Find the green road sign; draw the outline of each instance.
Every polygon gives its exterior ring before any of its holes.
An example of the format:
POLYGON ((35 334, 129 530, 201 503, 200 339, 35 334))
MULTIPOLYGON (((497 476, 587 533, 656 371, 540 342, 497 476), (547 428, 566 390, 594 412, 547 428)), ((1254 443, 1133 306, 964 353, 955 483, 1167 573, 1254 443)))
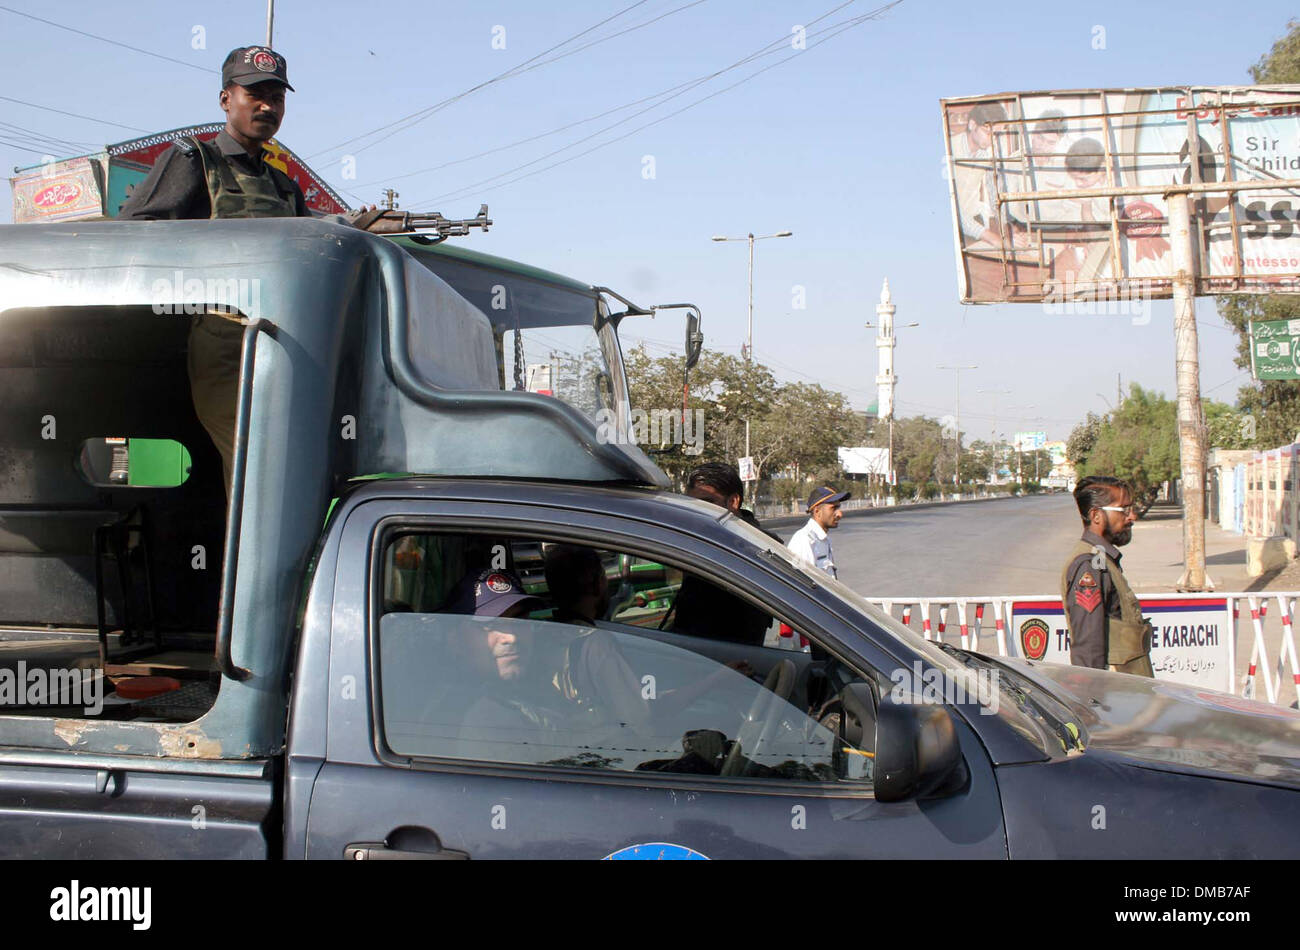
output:
POLYGON ((1250 350, 1253 376, 1259 380, 1300 380, 1300 320, 1279 320, 1275 321, 1250 321, 1250 350))

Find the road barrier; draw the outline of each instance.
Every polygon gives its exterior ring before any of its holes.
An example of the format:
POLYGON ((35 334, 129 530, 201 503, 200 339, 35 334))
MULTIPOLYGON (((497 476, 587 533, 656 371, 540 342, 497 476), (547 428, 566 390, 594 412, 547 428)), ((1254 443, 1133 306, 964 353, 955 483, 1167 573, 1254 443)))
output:
MULTIPOLYGON (((1154 594, 1139 597, 1144 614, 1153 624, 1152 660, 1157 679, 1212 689, 1289 706, 1300 698, 1300 661, 1297 657, 1292 617, 1300 592, 1240 593, 1154 594), (1236 671, 1238 639, 1243 633, 1251 638, 1251 658, 1239 692, 1236 671), (1270 661, 1269 638, 1280 643, 1275 668, 1270 661), (1276 604, 1275 626, 1269 625, 1269 602, 1276 604), (1243 608, 1248 612, 1249 627, 1239 622, 1243 608)), ((979 652, 1069 664, 1069 636, 1060 596, 1040 596, 920 597, 869 598, 874 604, 929 640, 948 643, 979 652), (990 614, 994 622, 991 631, 986 624, 990 614), (955 618, 956 636, 948 629, 955 618)))

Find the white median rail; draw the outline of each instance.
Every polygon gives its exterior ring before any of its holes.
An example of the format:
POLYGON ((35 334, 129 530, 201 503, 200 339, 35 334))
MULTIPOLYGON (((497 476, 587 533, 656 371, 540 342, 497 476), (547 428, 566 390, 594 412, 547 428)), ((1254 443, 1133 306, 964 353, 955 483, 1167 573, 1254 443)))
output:
MULTIPOLYGON (((1251 637, 1251 660, 1240 692, 1242 696, 1290 706, 1300 694, 1300 665, 1294 637, 1293 614, 1299 592, 1241 593, 1154 594, 1140 595, 1144 615, 1153 623, 1152 660, 1157 679, 1237 694, 1236 660, 1239 636, 1251 637), (1272 667, 1268 645, 1270 637, 1280 637, 1277 665, 1272 667), (1249 612, 1249 626, 1238 622, 1244 606, 1249 612), (1270 625, 1269 600, 1277 605, 1270 625), (1263 696, 1257 696, 1259 680, 1263 682, 1263 696)), ((873 603, 930 641, 948 642, 978 652, 1068 664, 1070 660, 1068 634, 1061 599, 1050 595, 1027 596, 915 597, 869 598, 873 603), (986 616, 992 614, 993 631, 985 630, 986 616), (956 632, 948 629, 955 619, 956 632)))

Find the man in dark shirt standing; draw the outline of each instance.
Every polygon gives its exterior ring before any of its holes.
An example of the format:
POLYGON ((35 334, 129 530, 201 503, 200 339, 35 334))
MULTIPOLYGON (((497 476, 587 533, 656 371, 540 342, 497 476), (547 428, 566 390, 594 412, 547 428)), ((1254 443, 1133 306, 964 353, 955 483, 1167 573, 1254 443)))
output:
POLYGON ((1121 556, 1118 548, 1130 542, 1135 515, 1131 490, 1124 482, 1111 476, 1090 476, 1079 480, 1073 494, 1085 528, 1062 572, 1061 589, 1069 632, 1071 664, 1153 677, 1150 622, 1142 618, 1140 602, 1128 584, 1120 567, 1121 556))
POLYGON ((264 46, 233 49, 223 64, 219 103, 226 116, 226 127, 209 143, 192 138, 182 139, 160 157, 145 180, 138 184, 118 215, 119 219, 135 220, 310 216, 301 189, 286 175, 266 162, 263 145, 276 134, 284 116, 285 90, 293 91, 287 80, 287 64, 283 57, 264 46))
MULTIPOLYGON (((302 191, 285 173, 267 163, 263 145, 277 133, 284 114, 285 90, 289 90, 286 59, 267 47, 253 46, 233 50, 224 60, 219 101, 227 119, 225 128, 209 143, 191 137, 178 141, 160 157, 145 180, 137 186, 117 217, 127 220, 286 217, 310 217, 302 191)), ((188 367, 195 412, 221 454, 227 492, 232 478, 242 330, 238 320, 215 312, 194 316, 189 336, 188 367)))
MULTIPOLYGON (((671 630, 710 639, 726 641, 761 647, 772 617, 744 600, 695 575, 685 574, 671 610, 671 630)), ((686 494, 726 509, 755 527, 763 530, 752 513, 740 508, 744 485, 735 468, 727 464, 714 462, 700 465, 688 475, 686 494)), ((765 531, 779 543, 780 539, 765 531)))

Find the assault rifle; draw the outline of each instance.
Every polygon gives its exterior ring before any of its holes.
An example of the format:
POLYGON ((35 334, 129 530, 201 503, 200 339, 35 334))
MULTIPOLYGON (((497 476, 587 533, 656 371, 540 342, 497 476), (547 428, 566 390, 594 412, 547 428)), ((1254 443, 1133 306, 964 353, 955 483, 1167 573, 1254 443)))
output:
POLYGON ((464 236, 469 234, 471 228, 479 228, 485 233, 494 222, 488 217, 488 205, 482 204, 477 215, 469 219, 448 219, 438 212, 420 213, 381 208, 356 214, 352 219, 354 226, 373 233, 390 234, 417 232, 429 235, 440 241, 452 236, 464 236))

